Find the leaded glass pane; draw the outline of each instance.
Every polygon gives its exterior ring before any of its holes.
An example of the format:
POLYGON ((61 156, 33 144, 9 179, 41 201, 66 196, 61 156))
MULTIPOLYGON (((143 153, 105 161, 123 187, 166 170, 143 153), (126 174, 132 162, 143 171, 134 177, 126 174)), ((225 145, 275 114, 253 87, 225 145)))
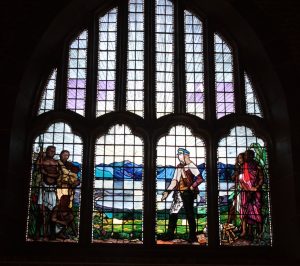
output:
POLYGON ((142 117, 144 113, 144 12, 144 0, 130 0, 129 3, 128 40, 128 55, 127 68, 127 105, 126 109, 142 117))
POLYGON ((53 69, 52 73, 51 74, 48 79, 47 83, 43 91, 42 95, 38 112, 38 115, 50 111, 54 109, 54 101, 55 97, 56 83, 57 69, 53 69))
POLYGON ((117 8, 114 8, 107 13, 99 19, 99 34, 98 57, 98 67, 97 90, 97 117, 107 113, 115 110, 115 98, 116 68, 116 57, 117 35, 117 8))
POLYGON ((185 10, 184 12, 185 32, 185 58, 186 80, 186 108, 187 112, 197 116, 203 119, 204 117, 204 74, 203 51, 203 46, 202 25, 201 21, 195 16, 191 13, 185 10))
POLYGON ((138 137, 133 135, 130 129, 125 125, 116 125, 109 130, 108 134, 104 135, 97 139, 95 150, 95 165, 94 188, 93 228, 93 243, 119 243, 124 244, 128 243, 143 244, 143 174, 143 141, 138 137))
POLYGON ((218 172, 219 202, 220 245, 243 246, 271 246, 272 242, 272 234, 270 218, 270 198, 267 148, 264 141, 254 135, 251 129, 243 126, 239 126, 232 129, 228 136, 220 140, 218 148, 218 162, 217 166, 218 172))
POLYGON ((69 50, 68 74, 67 89, 67 109, 71 110, 83 116, 84 116, 85 112, 86 85, 87 61, 88 32, 85 29, 71 44, 69 50))
POLYGON ((26 239, 28 241, 37 241, 72 242, 78 242, 79 215, 81 188, 82 143, 81 138, 73 134, 70 127, 64 123, 55 123, 49 127, 46 131, 38 136, 33 143, 32 160, 31 177, 26 239))
POLYGON ((217 34, 214 35, 215 61, 215 79, 216 101, 216 110, 217 118, 220 118, 228 114, 235 112, 234 91, 233 74, 233 58, 231 49, 225 41, 217 34))
POLYGON ((192 135, 191 131, 186 126, 176 126, 171 128, 170 132, 159 140, 157 147, 156 191, 156 240, 157 244, 186 244, 191 243, 201 245, 207 245, 207 211, 206 188, 206 149, 203 140, 192 135))
POLYGON ((255 92, 251 82, 249 79, 247 74, 245 72, 245 85, 246 103, 246 112, 250 114, 256 115, 260 117, 262 117, 263 116, 261 110, 259 102, 255 94, 255 92))
POLYGON ((174 14, 173 5, 171 1, 163 0, 156 0, 156 22, 155 26, 156 48, 156 113, 158 118, 165 115, 173 112, 174 108, 174 46, 173 42, 174 36, 174 14))

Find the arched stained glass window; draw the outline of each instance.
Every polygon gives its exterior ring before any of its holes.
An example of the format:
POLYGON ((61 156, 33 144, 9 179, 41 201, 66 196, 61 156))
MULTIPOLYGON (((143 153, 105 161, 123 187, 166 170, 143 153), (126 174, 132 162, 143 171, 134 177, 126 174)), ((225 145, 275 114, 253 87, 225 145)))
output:
POLYGON ((68 124, 60 122, 53 124, 43 133, 36 138, 33 143, 32 161, 30 191, 27 227, 27 241, 39 240, 42 241, 56 241, 61 242, 67 240, 67 242, 78 242, 78 233, 80 217, 81 180, 82 158, 82 152, 83 146, 81 138, 73 133, 68 124))
POLYGON ((131 130, 125 125, 116 125, 109 130, 108 134, 101 137, 96 141, 95 164, 94 195, 93 226, 93 242, 99 243, 134 243, 139 244, 143 243, 143 181, 144 177, 143 168, 143 142, 139 137, 132 135, 131 130))
POLYGON ((220 118, 228 114, 235 112, 234 91, 234 85, 233 80, 234 82, 233 71, 233 65, 232 50, 219 34, 215 34, 215 78, 216 100, 216 105, 217 103, 216 110, 217 118, 220 118))
POLYGON ((156 0, 156 24, 155 28, 156 46, 156 112, 158 118, 165 115, 173 112, 174 108, 174 26, 173 22, 174 18, 174 8, 172 2, 167 0, 156 0))
POLYGON ((87 67, 87 54, 88 38, 88 34, 87 30, 85 30, 77 36, 75 40, 71 43, 69 51, 68 73, 67 96, 67 109, 75 112, 83 116, 84 116, 85 112, 86 87, 87 67))
POLYGON ((54 103, 55 95, 56 83, 57 69, 54 69, 49 77, 49 78, 42 94, 41 100, 40 102, 40 106, 38 111, 38 115, 39 115, 48 111, 50 111, 54 109, 54 103))
POLYGON ((157 203, 156 226, 157 244, 188 244, 193 238, 198 237, 197 242, 203 245, 207 245, 207 211, 206 188, 206 150, 205 145, 202 139, 192 135, 190 129, 184 126, 176 126, 171 128, 168 134, 160 139, 157 145, 157 161, 156 179, 157 195, 156 199, 157 203), (202 180, 196 185, 194 192, 185 186, 193 186, 194 180, 188 185, 189 174, 196 176, 201 176, 202 180))
POLYGON ((116 69, 116 65, 117 25, 117 10, 115 7, 99 19, 99 28, 98 61, 98 72, 97 95, 97 116, 99 116, 115 110, 115 101, 116 69))
POLYGON ((202 25, 200 20, 194 15, 186 10, 184 11, 185 18, 185 54, 186 76, 186 104, 187 112, 197 116, 204 119, 204 112, 205 114, 204 105, 204 71, 203 50, 203 46, 202 25))
POLYGON ((133 0, 129 2, 129 6, 128 47, 128 58, 127 91, 127 110, 136 114, 143 117, 144 111, 144 8, 142 0, 133 0))
POLYGON ((262 117, 264 117, 263 116, 258 99, 257 98, 251 82, 249 79, 247 74, 245 72, 245 84, 246 102, 246 112, 249 114, 258 115, 256 116, 262 117))
POLYGON ((162 244, 171 245, 177 244, 215 247, 219 245, 242 246, 272 246, 267 147, 271 138, 267 129, 257 137, 254 133, 267 124, 262 114, 262 102, 245 73, 245 82, 234 82, 244 76, 240 69, 248 69, 242 62, 238 62, 235 47, 230 45, 231 41, 223 31, 218 32, 195 10, 184 1, 158 0, 131 0, 127 1, 113 1, 89 14, 89 23, 80 27, 82 31, 70 42, 66 43, 65 59, 55 63, 50 79, 40 83, 45 85, 41 100, 35 108, 39 113, 31 120, 30 136, 38 136, 33 142, 31 175, 27 233, 27 241, 43 241, 92 243, 96 245, 117 244, 139 244, 151 247, 162 244), (236 160, 240 152, 254 151, 254 170, 244 166, 239 169, 236 160), (237 171, 250 178, 248 186, 254 191, 242 187, 237 171), (59 227, 59 208, 63 208, 68 215, 63 222, 67 227, 59 227), (55 86, 56 80, 62 81, 59 91, 55 86), (256 203, 247 203, 245 194, 256 203), (84 208, 80 210, 81 200, 84 208))
POLYGON ((219 201, 220 245, 230 245, 247 246, 251 245, 268 246, 272 244, 272 239, 270 219, 269 178, 267 148, 263 140, 254 135, 252 130, 244 126, 237 126, 230 131, 229 135, 220 140, 218 150, 218 159, 219 201))

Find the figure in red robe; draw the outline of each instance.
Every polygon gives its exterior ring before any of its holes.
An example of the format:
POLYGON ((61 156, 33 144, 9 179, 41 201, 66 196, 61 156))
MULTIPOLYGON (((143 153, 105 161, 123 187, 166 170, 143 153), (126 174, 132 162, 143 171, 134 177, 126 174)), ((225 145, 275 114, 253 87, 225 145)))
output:
POLYGON ((261 189, 264 181, 263 172, 262 168, 259 165, 254 159, 254 151, 250 150, 246 150, 244 157, 244 162, 241 173, 239 176, 239 182, 241 191, 240 194, 240 209, 239 207, 241 222, 242 220, 242 231, 240 237, 245 237, 248 231, 249 238, 253 237, 253 225, 257 225, 257 234, 260 239, 262 232, 262 225, 263 221, 262 216, 262 193, 261 189))

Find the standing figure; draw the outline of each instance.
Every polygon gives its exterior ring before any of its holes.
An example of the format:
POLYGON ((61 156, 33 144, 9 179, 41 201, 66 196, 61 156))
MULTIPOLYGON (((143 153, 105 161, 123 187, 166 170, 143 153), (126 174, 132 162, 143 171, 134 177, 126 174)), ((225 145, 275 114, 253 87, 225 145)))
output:
POLYGON ((245 237, 248 229, 248 234, 249 238, 253 238, 253 233, 252 229, 253 225, 257 225, 257 234, 260 239, 262 235, 262 201, 261 203, 262 194, 261 189, 264 181, 263 170, 259 165, 254 159, 254 150, 246 150, 244 157, 244 163, 242 168, 242 172, 239 176, 239 182, 241 189, 240 216, 242 224, 242 231, 240 237, 245 237))
POLYGON ((245 153, 240 153, 236 158, 235 168, 234 169, 234 173, 232 177, 231 178, 235 183, 234 189, 234 193, 231 206, 230 206, 228 215, 227 224, 231 224, 236 218, 236 213, 238 212, 239 214, 240 210, 240 202, 241 200, 240 193, 239 193, 241 188, 239 183, 240 181, 240 175, 241 177, 243 171, 244 159, 245 153))
POLYGON ((50 238, 52 238, 54 233, 50 225, 50 213, 57 203, 56 191, 57 185, 57 180, 59 175, 58 166, 58 162, 54 158, 56 151, 56 146, 48 146, 45 153, 40 158, 37 163, 37 167, 41 174, 40 188, 39 189, 38 203, 40 211, 40 216, 37 223, 37 230, 38 234, 40 231, 41 223, 43 226, 43 235, 46 240, 50 234, 50 238))
POLYGON ((72 205, 74 197, 74 187, 78 186, 81 183, 78 179, 77 173, 81 170, 80 169, 72 164, 73 163, 68 161, 70 154, 68 150, 62 150, 60 154, 60 160, 58 161, 60 174, 57 183, 58 188, 57 189, 57 196, 59 201, 63 195, 68 195, 70 199, 69 207, 72 208, 72 205))
POLYGON ((168 196, 171 191, 174 191, 173 197, 173 201, 171 205, 170 212, 168 228, 166 237, 162 240, 172 240, 174 237, 174 230, 175 232, 178 217, 178 213, 183 206, 188 221, 189 227, 189 234, 188 243, 197 242, 196 231, 196 226, 194 210, 194 200, 197 196, 199 191, 198 186, 204 181, 197 167, 190 159, 190 152, 182 147, 177 150, 177 155, 180 162, 177 166, 172 180, 168 188, 163 192, 161 200, 165 200, 168 196))
POLYGON ((234 190, 232 194, 231 194, 229 198, 232 198, 232 202, 229 206, 227 222, 222 225, 221 230, 221 235, 222 243, 228 243, 230 244, 239 238, 235 234, 234 230, 236 226, 236 219, 237 215, 240 211, 241 198, 239 180, 240 174, 241 176, 243 171, 244 157, 244 153, 240 153, 236 158, 235 166, 234 169, 234 173, 231 178, 235 183, 233 188, 234 190), (233 221, 235 221, 234 225, 233 221))

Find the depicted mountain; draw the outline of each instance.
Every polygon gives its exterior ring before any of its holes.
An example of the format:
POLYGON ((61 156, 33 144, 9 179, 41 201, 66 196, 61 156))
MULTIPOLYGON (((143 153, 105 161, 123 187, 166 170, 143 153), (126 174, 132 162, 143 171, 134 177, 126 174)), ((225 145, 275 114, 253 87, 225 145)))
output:
MULTIPOLYGON (((95 170, 95 179, 128 180, 141 181, 143 176, 143 164, 136 164, 127 160, 120 162, 115 162, 108 164, 100 164, 96 165, 95 170)), ((157 169, 156 176, 157 180, 172 180, 175 170, 175 166, 158 166, 157 169)), ((197 166, 204 179, 206 178, 205 164, 204 163, 197 166)))
POLYGON ((126 160, 122 162, 115 162, 108 164, 102 164, 96 165, 95 174, 95 178, 98 179, 103 179, 124 180, 129 180, 140 181, 142 180, 143 172, 143 165, 136 164, 127 160, 126 160))
POLYGON ((156 179, 159 180, 171 180, 173 178, 175 170, 175 168, 176 167, 168 165, 170 166, 157 166, 156 175, 156 179))
POLYGON ((234 172, 234 168, 235 166, 231 164, 226 164, 219 162, 217 163, 218 175, 220 181, 231 181, 231 177, 233 176, 234 172))
MULTIPOLYGON (((120 162, 115 162, 108 164, 100 164, 96 165, 95 172, 95 178, 98 179, 125 180, 141 181, 143 176, 143 164, 136 164, 127 160, 120 162)), ((175 171, 175 167, 170 165, 166 166, 157 166, 156 176, 157 180, 171 180, 173 177, 175 171)), ((204 179, 206 178, 206 172, 204 163, 197 166, 204 179)))
MULTIPOLYGON (((166 179, 164 180, 169 181, 172 179, 176 168, 173 166, 158 166, 157 169, 157 177, 156 175, 157 180, 166 179)), ((206 174, 205 163, 201 163, 203 164, 197 165, 197 167, 200 172, 205 181, 206 178, 206 174)))

